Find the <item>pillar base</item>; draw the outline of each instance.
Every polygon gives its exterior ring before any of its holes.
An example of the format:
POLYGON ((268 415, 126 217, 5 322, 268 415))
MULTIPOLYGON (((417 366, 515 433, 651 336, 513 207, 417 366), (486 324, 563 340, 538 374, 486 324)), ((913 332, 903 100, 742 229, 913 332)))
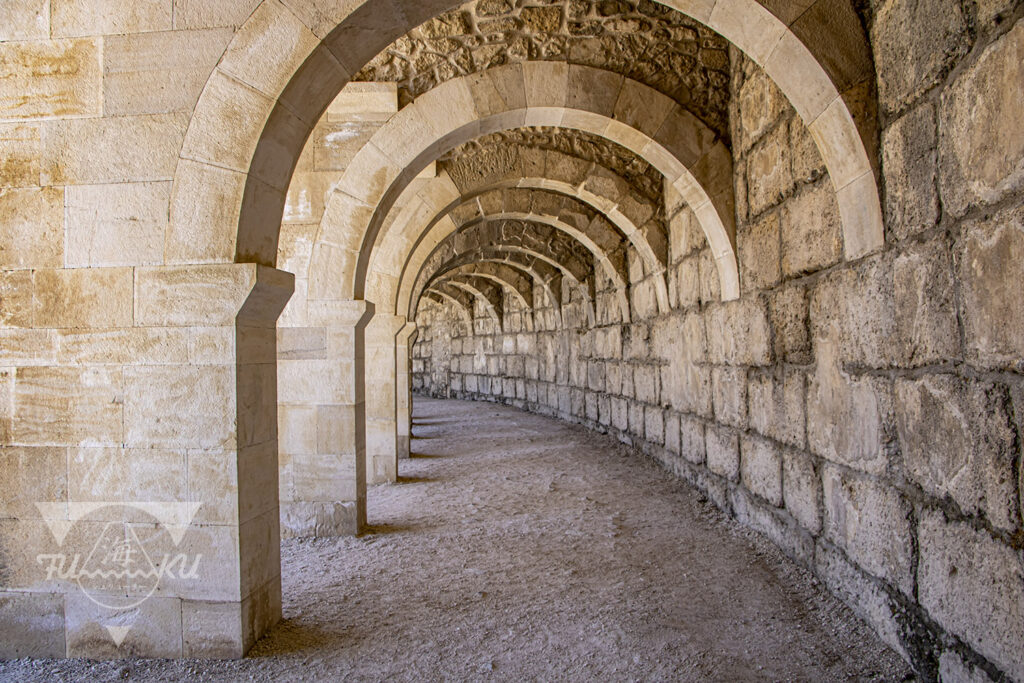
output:
POLYGON ((357 502, 297 502, 281 503, 281 538, 295 538, 352 536, 360 534, 357 502))

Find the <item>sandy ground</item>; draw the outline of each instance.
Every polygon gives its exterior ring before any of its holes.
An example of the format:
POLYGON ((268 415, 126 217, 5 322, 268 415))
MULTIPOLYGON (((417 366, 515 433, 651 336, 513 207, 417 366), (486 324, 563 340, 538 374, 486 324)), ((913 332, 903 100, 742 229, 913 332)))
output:
POLYGON ((399 483, 370 489, 368 510, 374 533, 358 538, 288 541, 283 544, 284 621, 259 642, 249 658, 238 661, 114 661, 110 662, 23 660, 0 662, 0 678, 7 680, 275 681, 378 680, 579 680, 583 681, 716 680, 902 680, 909 677, 907 666, 836 600, 765 541, 723 516, 686 484, 610 439, 557 421, 490 404, 417 399, 412 460, 401 462, 399 483))

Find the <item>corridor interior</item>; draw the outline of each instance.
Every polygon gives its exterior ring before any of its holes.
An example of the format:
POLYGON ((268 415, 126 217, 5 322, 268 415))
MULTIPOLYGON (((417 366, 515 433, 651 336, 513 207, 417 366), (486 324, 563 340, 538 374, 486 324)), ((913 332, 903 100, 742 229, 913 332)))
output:
POLYGON ((1020 0, 0 0, 0 661, 0 678, 253 677, 592 679, 856 679, 1024 682, 1024 2, 1020 0))
POLYGON ((401 463, 398 481, 369 490, 369 530, 365 536, 284 540, 282 547, 284 605, 282 621, 258 642, 248 659, 233 661, 147 661, 19 660, 0 664, 0 679, 24 681, 80 680, 319 681, 561 680, 898 681, 912 674, 906 663, 824 587, 761 537, 728 518, 695 489, 615 439, 561 421, 497 404, 416 398, 412 458, 401 463))

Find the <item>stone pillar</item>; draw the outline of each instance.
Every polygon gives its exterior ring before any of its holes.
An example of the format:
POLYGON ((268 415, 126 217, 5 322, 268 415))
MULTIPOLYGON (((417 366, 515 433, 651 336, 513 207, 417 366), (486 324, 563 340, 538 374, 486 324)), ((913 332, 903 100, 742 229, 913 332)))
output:
POLYGON ((402 316, 385 315, 377 314, 367 328, 366 336, 367 352, 367 377, 373 378, 367 387, 367 478, 369 485, 397 481, 397 452, 396 386, 396 336, 406 324, 406 319, 402 316))
POLYGON ((294 289, 292 275, 251 263, 195 266, 37 270, 24 284, 35 315, 20 329, 5 328, 2 361, 4 447, 0 452, 0 483, 5 491, 0 521, 0 656, 145 657, 240 657, 281 615, 276 450, 275 321, 294 289))
POLYGON ((281 453, 281 514, 282 532, 286 537, 356 535, 366 526, 366 420, 364 387, 365 329, 373 314, 373 305, 363 301, 309 301, 308 308, 310 330, 318 330, 323 339, 322 347, 301 357, 279 360, 278 374, 281 387, 281 419, 283 438, 281 453))
POLYGON ((399 332, 396 338, 396 411, 397 453, 399 459, 408 459, 411 453, 412 413, 411 347, 417 337, 417 327, 414 322, 407 322, 399 332))

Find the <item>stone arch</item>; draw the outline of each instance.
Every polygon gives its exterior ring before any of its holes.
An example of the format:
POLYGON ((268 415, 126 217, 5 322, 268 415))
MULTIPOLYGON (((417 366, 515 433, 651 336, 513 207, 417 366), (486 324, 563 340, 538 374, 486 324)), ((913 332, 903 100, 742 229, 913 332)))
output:
MULTIPOLYGON (((449 220, 450 225, 441 228, 452 233, 460 228, 471 227, 477 224, 511 220, 544 225, 570 236, 592 254, 596 268, 599 264, 614 286, 621 314, 625 321, 630 320, 630 311, 628 299, 626 295, 627 281, 623 266, 617 266, 602 247, 581 230, 555 217, 524 213, 501 213, 479 217, 459 226, 449 220)), ((399 285, 397 304, 399 311, 408 311, 407 315, 411 315, 414 310, 411 303, 416 299, 414 294, 416 283, 420 282, 423 267, 439 246, 426 242, 419 242, 409 262, 412 267, 405 270, 399 285)))
MULTIPOLYGON (((596 69, 545 62, 528 62, 447 81, 396 114, 356 155, 328 201, 311 261, 311 271, 319 273, 310 286, 310 298, 329 299, 363 298, 371 254, 387 215, 409 182, 440 155, 480 135, 530 125, 549 125, 580 130, 610 139, 644 158, 673 184, 694 210, 714 253, 726 299, 739 294, 735 249, 731 153, 709 128, 684 109, 651 88, 596 69), (664 104, 653 118, 643 109, 659 98, 664 104), (585 95, 608 90, 601 96, 585 95)), ((628 237, 645 257, 655 260, 648 244, 635 232, 628 237)), ((617 206, 606 206, 607 213, 620 214, 617 206)))
MULTIPOLYGON (((649 234, 634 220, 634 207, 618 207, 614 201, 602 197, 591 190, 591 186, 585 181, 576 185, 570 184, 570 178, 529 177, 516 180, 506 180, 484 185, 466 194, 455 194, 450 202, 438 208, 429 208, 435 215, 426 223, 428 231, 442 217, 460 207, 477 201, 483 195, 510 188, 535 190, 565 196, 599 212, 634 246, 639 245, 641 257, 656 278, 659 307, 664 312, 668 312, 668 297, 664 277, 665 266, 664 245, 652 245, 649 234)), ((403 272, 412 252, 407 252, 405 264, 400 267, 395 262, 402 255, 395 243, 414 243, 421 228, 408 222, 423 218, 424 211, 406 210, 389 228, 383 238, 382 248, 372 257, 370 269, 372 283, 376 267, 386 272, 403 272)), ((423 193, 436 200, 446 195, 443 188, 450 182, 440 178, 429 182, 423 193)), ((379 298, 369 297, 386 309, 391 305, 392 297, 381 298, 384 292, 370 284, 369 288, 379 298)), ((658 235, 657 240, 667 243, 667 235, 658 235)))
MULTIPOLYGON (((474 249, 466 253, 455 252, 441 267, 477 262, 490 262, 504 264, 517 269, 530 277, 544 289, 553 305, 556 320, 561 324, 562 317, 560 307, 562 303, 561 283, 567 279, 579 292, 584 304, 584 312, 591 325, 595 319, 593 294, 590 290, 589 267, 579 268, 540 252, 523 246, 498 242, 484 248, 474 249)), ((406 319, 413 319, 417 304, 413 301, 406 319)))
POLYGON ((473 262, 456 265, 445 265, 430 277, 431 282, 443 279, 451 275, 463 275, 491 280, 505 288, 525 309, 533 309, 533 288, 532 281, 527 279, 520 273, 507 266, 501 266, 493 262, 478 260, 473 262))
POLYGON ((529 278, 535 286, 539 285, 546 294, 548 299, 555 308, 556 318, 560 320, 561 316, 558 308, 561 304, 561 291, 562 271, 557 267, 543 258, 534 258, 531 263, 525 263, 524 253, 504 250, 500 244, 490 248, 474 250, 445 261, 438 271, 473 264, 494 264, 515 270, 522 276, 529 278))
POLYGON ((451 303, 463 318, 468 330, 473 330, 471 308, 467 306, 466 302, 458 298, 447 292, 433 288, 428 288, 424 293, 424 297, 430 298, 439 303, 451 303))
MULTIPOLYGON (((334 96, 358 70, 395 39, 429 18, 462 4, 456 0, 371 0, 357 6, 314 0, 293 12, 274 0, 263 0, 235 35, 207 83, 190 122, 175 171, 166 241, 168 263, 246 262, 274 264, 285 189, 305 140, 334 96)), ((877 124, 874 103, 872 54, 859 19, 849 0, 824 0, 791 6, 763 0, 660 0, 664 4, 719 32, 766 70, 809 127, 825 161, 838 196, 847 258, 855 258, 876 249, 882 242, 881 214, 875 177, 877 124)))

